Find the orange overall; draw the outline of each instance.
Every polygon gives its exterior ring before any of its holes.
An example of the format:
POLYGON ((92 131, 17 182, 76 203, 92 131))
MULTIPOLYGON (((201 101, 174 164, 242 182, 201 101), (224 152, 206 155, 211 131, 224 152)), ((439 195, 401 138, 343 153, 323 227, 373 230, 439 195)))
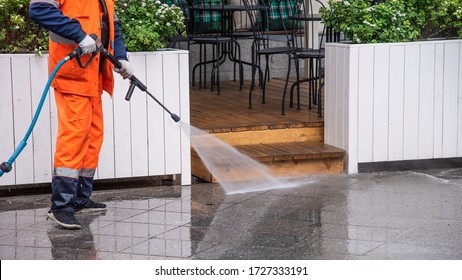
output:
MULTIPOLYGON (((94 175, 97 166, 104 133, 101 95, 103 90, 112 95, 114 83, 111 63, 107 61, 101 62, 99 54, 86 69, 80 68, 75 59, 64 64, 58 72, 52 84, 55 90, 55 98, 58 111, 58 130, 55 155, 54 156, 54 171, 52 183, 52 211, 62 211, 73 212, 87 202, 92 192, 94 175)), ((86 34, 95 34, 101 39, 101 5, 99 1, 89 0, 72 1, 66 0, 55 0, 53 5, 57 6, 66 17, 77 18, 86 34)), ((53 71, 57 63, 78 46, 75 42, 50 32, 49 51, 50 55, 49 72, 53 71)), ((108 11, 109 26, 114 26, 114 0, 104 0, 108 11)), ((114 28, 110 28, 108 50, 113 54, 114 28)), ((87 55, 81 58, 84 64, 91 55, 87 55)))

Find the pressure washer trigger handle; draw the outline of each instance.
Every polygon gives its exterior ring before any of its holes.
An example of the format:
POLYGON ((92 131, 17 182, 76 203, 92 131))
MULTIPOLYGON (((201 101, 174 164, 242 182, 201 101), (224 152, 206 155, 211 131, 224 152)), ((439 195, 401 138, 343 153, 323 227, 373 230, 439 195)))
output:
POLYGON ((99 52, 103 50, 104 49, 104 45, 103 47, 101 40, 96 34, 92 33, 93 34, 88 35, 95 40, 97 47, 96 51, 92 53, 94 54, 94 55, 99 52))

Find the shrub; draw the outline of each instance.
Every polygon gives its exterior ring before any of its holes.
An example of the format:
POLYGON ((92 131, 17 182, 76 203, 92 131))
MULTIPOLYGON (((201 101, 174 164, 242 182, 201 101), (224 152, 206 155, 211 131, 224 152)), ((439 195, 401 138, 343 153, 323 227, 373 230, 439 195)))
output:
POLYGON ((331 27, 338 32, 342 32, 354 43, 404 42, 419 39, 427 39, 439 36, 443 36, 462 35, 462 0, 444 0, 440 1, 432 0, 392 0, 384 1, 362 0, 329 0, 327 8, 321 8, 321 14, 325 25, 331 27))
POLYGON ((0 0, 0 23, 1 27, 0 34, 0 53, 36 53, 41 54, 42 50, 48 50, 48 32, 30 19, 28 13, 29 4, 30 0, 0 0))
POLYGON ((168 43, 167 38, 185 32, 184 15, 182 10, 176 5, 169 5, 157 0, 118 0, 116 3, 116 11, 121 23, 121 31, 124 36, 126 46, 128 51, 152 51, 166 47, 168 43))
MULTIPOLYGON (((164 4, 157 0, 118 0, 116 3, 116 12, 121 22, 122 35, 124 35, 126 46, 128 51, 153 51, 167 46, 167 37, 185 32, 184 17, 182 10, 178 6, 164 4)), ((39 54, 48 49, 48 38, 49 32, 34 22, 29 18, 28 11, 30 0, 0 0, 0 22, 1 26, 0 37, 0 53, 35 53, 39 54)))

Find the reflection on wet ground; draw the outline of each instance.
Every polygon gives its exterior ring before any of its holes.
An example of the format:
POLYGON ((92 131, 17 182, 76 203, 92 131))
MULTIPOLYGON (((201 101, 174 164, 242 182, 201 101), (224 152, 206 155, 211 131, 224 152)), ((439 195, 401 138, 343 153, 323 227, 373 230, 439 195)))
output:
POLYGON ((0 259, 280 259, 462 259, 462 169, 451 169, 420 172, 389 172, 353 175, 307 177, 307 183, 304 187, 225 196, 220 186, 211 184, 195 184, 187 187, 173 186, 154 187, 147 185, 141 188, 128 185, 126 189, 98 191, 93 196, 96 201, 106 202, 108 206, 107 212, 93 214, 81 213, 76 216, 82 224, 82 230, 72 231, 61 229, 45 219, 48 208, 49 195, 42 195, 0 198, 0 259))

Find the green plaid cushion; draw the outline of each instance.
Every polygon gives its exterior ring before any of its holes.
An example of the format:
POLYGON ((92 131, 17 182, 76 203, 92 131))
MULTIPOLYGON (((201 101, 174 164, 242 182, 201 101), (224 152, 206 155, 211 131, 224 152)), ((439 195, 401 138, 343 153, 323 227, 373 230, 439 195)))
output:
POLYGON ((186 3, 187 5, 187 0, 161 0, 162 3, 165 3, 169 5, 169 6, 173 4, 177 5, 175 6, 180 6, 180 7, 185 5, 186 3))
MULTIPOLYGON (((220 12, 216 12, 205 11, 201 12, 198 12, 196 18, 195 16, 195 21, 198 22, 220 22, 222 17, 220 12)), ((203 6, 212 5, 220 5, 225 1, 221 0, 192 0, 192 4, 195 5, 205 5, 203 6)))
MULTIPOLYGON (((194 22, 194 27, 195 33, 209 33, 214 32, 221 31, 222 16, 220 12, 210 11, 195 11, 194 22)), ((218 5, 226 4, 226 1, 222 0, 192 0, 191 3, 193 6, 197 6, 218 5)))
POLYGON ((291 28, 290 27, 291 23, 289 19, 289 16, 295 13, 296 6, 297 0, 262 0, 268 8, 268 13, 267 20, 268 18, 267 26, 268 30, 274 30, 272 31, 280 30, 284 30, 284 24, 287 29, 291 28), (280 2, 280 9, 279 6, 279 1, 280 2))

